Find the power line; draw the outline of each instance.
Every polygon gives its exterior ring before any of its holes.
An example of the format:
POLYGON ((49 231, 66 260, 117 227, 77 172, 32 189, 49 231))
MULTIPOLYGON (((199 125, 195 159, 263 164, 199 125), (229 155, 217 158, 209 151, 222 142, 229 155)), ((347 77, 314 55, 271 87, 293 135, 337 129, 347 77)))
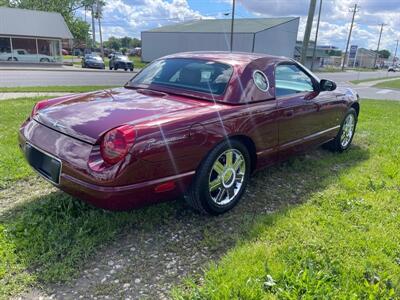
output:
POLYGON ((397 41, 395 51, 394 57, 393 60, 393 67, 395 64, 396 58, 398 49, 399 41, 398 39, 397 41))
POLYGON ((310 0, 310 4, 308 14, 306 27, 303 42, 301 55, 301 59, 300 60, 303 65, 305 63, 307 54, 308 46, 310 38, 312 26, 315 12, 316 4, 316 0, 310 0))
POLYGON ((353 9, 352 9, 349 11, 353 13, 352 18, 351 24, 347 41, 345 54, 343 58, 342 68, 342 72, 344 70, 346 63, 348 52, 349 45, 351 37, 354 24, 355 16, 356 14, 359 10, 359 8, 357 4, 355 4, 353 9))
POLYGON ((232 14, 231 18, 232 16, 231 23, 231 30, 230 45, 230 49, 232 53, 233 50, 233 43, 234 27, 235 11, 235 2, 237 1, 233 0, 232 7, 232 14))
POLYGON ((311 66, 311 70, 313 71, 314 67, 314 62, 316 51, 318 39, 319 29, 321 16, 322 4, 322 0, 320 0, 319 9, 319 11, 317 25, 315 37, 315 41, 313 51, 311 66))
POLYGON ((383 23, 379 25, 381 26, 379 37, 377 48, 375 55, 374 64, 374 69, 376 66, 378 55, 379 50, 380 46, 381 40, 383 29, 383 27, 387 25, 383 23))

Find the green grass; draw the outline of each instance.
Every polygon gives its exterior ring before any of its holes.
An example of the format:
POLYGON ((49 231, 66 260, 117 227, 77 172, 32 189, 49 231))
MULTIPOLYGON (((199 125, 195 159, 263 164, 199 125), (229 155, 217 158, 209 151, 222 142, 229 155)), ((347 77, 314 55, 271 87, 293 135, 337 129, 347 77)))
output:
POLYGON ((258 218, 248 231, 248 235, 216 264, 210 266, 206 272, 204 280, 198 283, 197 278, 188 279, 184 286, 174 291, 174 299, 360 299, 400 299, 400 293, 400 149, 400 102, 363 101, 358 130, 355 141, 356 146, 346 153, 329 155, 322 159, 308 160, 306 165, 297 159, 285 172, 288 185, 300 179, 303 192, 301 200, 303 204, 296 207, 288 207, 280 212, 258 218), (294 178, 290 175, 297 170, 302 174, 294 178))
POLYGON ((0 89, 0 93, 13 92, 56 92, 75 93, 79 93, 88 92, 105 89, 115 88, 117 86, 27 86, 25 87, 21 86, 17 86, 19 87, 1 87, 0 89))
POLYGON ((396 79, 398 80, 393 80, 376 84, 374 87, 381 88, 396 89, 400 89, 400 79, 396 79))
POLYGON ((323 73, 336 73, 343 72, 340 67, 323 67, 325 68, 320 68, 316 70, 316 72, 323 73))
MULTIPOLYGON (((324 151, 292 159, 255 177, 256 188, 263 192, 254 195, 264 195, 265 181, 269 176, 281 177, 283 183, 272 187, 267 197, 278 196, 288 205, 279 212, 267 215, 255 211, 243 226, 237 246, 224 256, 218 264, 209 267, 201 284, 195 277, 173 294, 176 299, 220 299, 317 298, 376 299, 399 298, 400 260, 400 233, 399 229, 400 185, 400 102, 364 101, 355 144, 347 153, 337 154, 324 151), (289 206, 292 195, 298 195, 301 205, 289 206)), ((169 225, 177 215, 175 204, 163 204, 131 212, 115 213, 93 208, 61 192, 53 192, 35 196, 0 215, 0 299, 15 295, 31 286, 43 286, 55 282, 63 282, 75 277, 86 262, 93 258, 97 251, 132 227, 149 228, 169 225)), ((17 189, 19 184, 31 177, 32 173, 23 159, 17 144, 17 130, 38 99, 26 99, 15 101, 0 101, 0 181, 9 188, 0 192, 0 197, 17 189)), ((203 244, 216 249, 222 237, 210 228, 205 229, 203 244)), ((37 192, 46 188, 48 184, 38 181, 24 193, 37 192)))
POLYGON ((43 98, 27 98, 29 99, 9 100, 0 101, 0 189, 6 187, 16 180, 24 178, 32 174, 31 169, 27 165, 24 158, 21 154, 17 143, 18 129, 22 123, 30 114, 34 104, 35 103, 43 98))
POLYGON ((354 80, 350 81, 351 83, 356 84, 367 82, 369 82, 381 80, 390 80, 398 78, 399 77, 393 76, 395 77, 387 77, 371 78, 359 80, 354 80))

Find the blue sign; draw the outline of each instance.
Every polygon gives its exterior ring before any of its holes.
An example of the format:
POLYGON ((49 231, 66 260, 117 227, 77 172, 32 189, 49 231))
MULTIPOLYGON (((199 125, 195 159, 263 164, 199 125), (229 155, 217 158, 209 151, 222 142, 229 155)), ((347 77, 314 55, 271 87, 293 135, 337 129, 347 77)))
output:
POLYGON ((358 46, 356 45, 351 45, 349 55, 349 59, 355 59, 356 57, 357 52, 358 48, 358 46))

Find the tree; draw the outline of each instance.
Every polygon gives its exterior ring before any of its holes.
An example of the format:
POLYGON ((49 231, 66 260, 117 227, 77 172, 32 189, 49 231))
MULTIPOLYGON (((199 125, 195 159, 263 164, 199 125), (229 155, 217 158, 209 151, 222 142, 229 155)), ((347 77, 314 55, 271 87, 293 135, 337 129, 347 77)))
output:
POLYGON ((386 50, 381 50, 378 52, 379 56, 380 57, 386 59, 388 59, 390 57, 391 53, 390 51, 386 50))
POLYGON ((141 46, 141 40, 140 40, 136 38, 132 38, 134 39, 131 39, 130 48, 142 47, 141 46))
POLYGON ((104 42, 104 46, 107 48, 117 50, 117 51, 122 47, 120 39, 119 39, 115 37, 111 36, 108 40, 104 42))

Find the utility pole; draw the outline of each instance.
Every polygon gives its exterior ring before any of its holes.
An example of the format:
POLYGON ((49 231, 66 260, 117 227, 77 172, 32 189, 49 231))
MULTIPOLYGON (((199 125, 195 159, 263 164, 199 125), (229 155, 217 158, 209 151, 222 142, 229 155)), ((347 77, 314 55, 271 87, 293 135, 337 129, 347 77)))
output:
POLYGON ((92 3, 91 6, 91 10, 92 26, 92 47, 95 48, 96 46, 95 28, 95 18, 94 7, 94 3, 92 3))
POLYGON ((235 4, 236 0, 233 0, 232 7, 231 25, 231 29, 230 46, 230 50, 232 53, 233 49, 233 44, 234 28, 235 11, 235 4))
POLYGON ((100 44, 101 55, 104 59, 103 39, 102 38, 101 18, 102 16, 102 7, 99 2, 99 0, 97 0, 97 14, 99 30, 100 44))
POLYGON ((346 47, 345 54, 343 60, 342 67, 342 71, 344 70, 346 63, 348 52, 349 45, 351 38, 356 13, 360 10, 359 9, 357 6, 357 4, 355 4, 353 9, 349 11, 353 12, 352 20, 348 37, 346 47))
POLYGON ((398 49, 399 41, 398 39, 397 41, 395 51, 394 57, 393 60, 393 67, 395 64, 396 58, 398 49))
POLYGON ((380 48, 380 44, 383 30, 383 28, 386 24, 383 23, 379 25, 381 26, 379 37, 377 49, 375 55, 374 63, 373 67, 375 68, 377 63, 379 48, 380 48))
POLYGON ((303 42, 301 55, 300 62, 304 65, 306 60, 307 54, 308 46, 310 38, 312 27, 315 12, 316 6, 316 0, 310 0, 309 12, 308 13, 307 21, 303 42))
POLYGON ((321 14, 322 6, 322 0, 320 0, 319 9, 319 11, 317 25, 315 37, 315 44, 314 44, 312 60, 311 65, 311 69, 313 72, 314 67, 314 63, 316 51, 318 39, 319 30, 321 14))

